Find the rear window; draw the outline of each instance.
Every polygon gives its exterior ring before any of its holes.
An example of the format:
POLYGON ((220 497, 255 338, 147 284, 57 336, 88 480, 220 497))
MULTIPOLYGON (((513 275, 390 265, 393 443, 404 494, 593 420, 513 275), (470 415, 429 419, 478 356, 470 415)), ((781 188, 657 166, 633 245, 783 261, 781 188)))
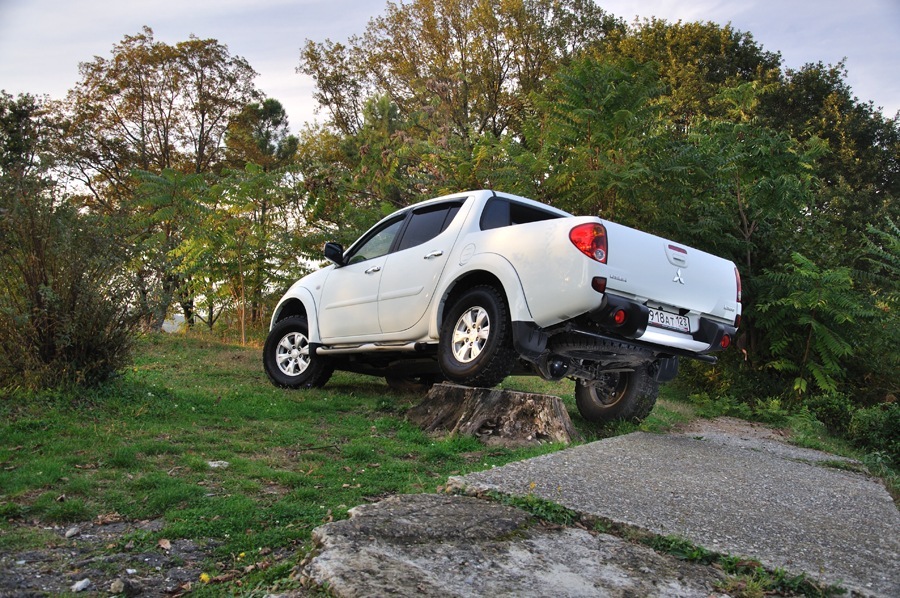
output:
POLYGON ((502 198, 494 197, 488 201, 482 213, 480 224, 481 230, 486 230, 558 218, 563 217, 558 214, 502 198))

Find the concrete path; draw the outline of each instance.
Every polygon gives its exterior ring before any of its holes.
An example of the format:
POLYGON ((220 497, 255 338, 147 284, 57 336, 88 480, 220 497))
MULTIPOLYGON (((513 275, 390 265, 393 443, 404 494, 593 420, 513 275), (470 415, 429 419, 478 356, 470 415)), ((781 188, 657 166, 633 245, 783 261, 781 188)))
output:
POLYGON ((881 483, 865 475, 834 467, 841 464, 839 458, 816 451, 799 449, 773 440, 719 431, 695 434, 661 435, 638 433, 612 438, 456 479, 456 484, 475 491, 491 490, 518 496, 534 495, 585 514, 598 516, 663 535, 676 535, 716 552, 757 559, 770 569, 779 568, 867 594, 900 597, 900 514, 881 483))
MULTIPOLYGON (((722 419, 720 424, 669 435, 638 433, 604 440, 451 480, 451 485, 473 492, 494 491, 513 496, 533 495, 577 511, 662 535, 676 535, 716 552, 755 559, 772 569, 779 568, 869 596, 900 597, 900 514, 881 482, 851 470, 838 457, 785 445, 766 429, 722 419)), ((695 566, 606 535, 568 528, 548 529, 530 527, 522 511, 470 497, 428 495, 399 497, 354 509, 349 520, 328 524, 313 532, 321 550, 303 572, 316 583, 327 583, 335 595, 468 596, 498 595, 523 596, 714 596, 721 573, 710 567, 695 566)))

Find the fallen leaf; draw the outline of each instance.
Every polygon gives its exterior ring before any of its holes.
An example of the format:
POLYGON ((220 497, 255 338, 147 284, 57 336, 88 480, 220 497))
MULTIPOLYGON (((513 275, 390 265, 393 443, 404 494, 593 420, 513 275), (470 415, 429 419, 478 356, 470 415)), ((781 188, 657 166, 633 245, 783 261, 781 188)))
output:
POLYGON ((115 512, 99 514, 96 519, 97 524, 104 525, 121 522, 123 518, 119 513, 115 512))
POLYGON ((160 539, 158 542, 158 546, 163 549, 169 551, 167 550, 171 550, 171 542, 167 539, 160 539))

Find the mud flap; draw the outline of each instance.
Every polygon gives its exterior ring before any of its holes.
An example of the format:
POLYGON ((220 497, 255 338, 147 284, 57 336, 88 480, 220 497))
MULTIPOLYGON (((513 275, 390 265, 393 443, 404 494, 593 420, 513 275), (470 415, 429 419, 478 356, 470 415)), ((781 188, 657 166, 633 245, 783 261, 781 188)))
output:
POLYGON ((654 379, 661 384, 672 380, 677 376, 678 370, 678 359, 677 355, 672 357, 664 358, 659 359, 655 364, 655 372, 654 379))

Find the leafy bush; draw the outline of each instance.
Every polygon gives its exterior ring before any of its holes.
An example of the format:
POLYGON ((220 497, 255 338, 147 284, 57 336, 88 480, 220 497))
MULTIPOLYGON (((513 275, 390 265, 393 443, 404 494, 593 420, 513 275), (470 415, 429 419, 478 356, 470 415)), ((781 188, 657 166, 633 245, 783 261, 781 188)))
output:
POLYGON ((884 453, 894 466, 900 465, 900 403, 888 403, 856 411, 851 419, 848 430, 848 437, 856 445, 864 449, 884 453))
POLYGON ((806 405, 819 422, 823 423, 830 433, 842 436, 846 434, 855 408, 849 397, 841 393, 829 393, 810 397, 805 401, 806 405))
POLYGON ((65 204, 57 205, 42 196, 12 199, 7 196, 0 222, 0 388, 43 388, 73 384, 92 384, 104 380, 126 364, 130 357, 136 322, 129 307, 130 294, 126 283, 118 278, 121 257, 110 234, 96 221, 65 204))
POLYGON ((713 418, 721 416, 728 416, 746 419, 752 419, 753 410, 749 404, 740 401, 729 395, 719 395, 713 396, 706 392, 690 394, 689 401, 697 407, 696 411, 697 415, 707 418, 713 418))

